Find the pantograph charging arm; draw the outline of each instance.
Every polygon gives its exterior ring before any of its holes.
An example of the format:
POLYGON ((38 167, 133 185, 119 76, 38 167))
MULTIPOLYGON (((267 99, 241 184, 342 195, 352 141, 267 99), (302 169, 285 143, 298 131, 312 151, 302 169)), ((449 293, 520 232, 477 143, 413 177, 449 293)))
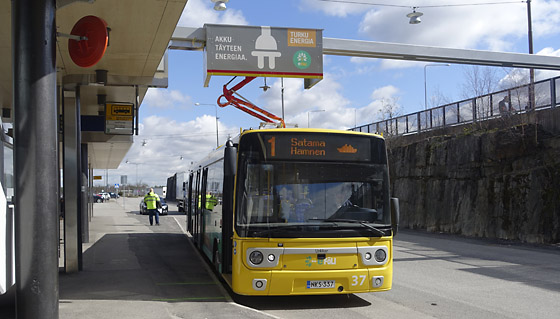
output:
POLYGON ((285 128, 285 124, 282 118, 277 116, 258 107, 237 93, 237 91, 257 77, 247 77, 243 80, 234 86, 230 89, 227 88, 227 85, 232 82, 235 77, 232 80, 223 86, 223 94, 218 98, 217 103, 220 107, 224 107, 228 105, 232 105, 240 110, 245 112, 266 122, 276 124, 279 122, 283 128, 285 128), (226 99, 226 102, 221 102, 222 97, 226 99), (242 98, 235 97, 234 94, 238 95, 242 98))

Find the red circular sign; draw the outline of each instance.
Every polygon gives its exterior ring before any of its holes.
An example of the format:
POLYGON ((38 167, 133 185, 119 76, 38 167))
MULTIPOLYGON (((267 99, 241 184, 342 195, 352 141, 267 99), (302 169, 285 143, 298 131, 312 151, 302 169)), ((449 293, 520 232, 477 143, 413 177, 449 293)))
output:
POLYGON ((108 38, 107 23, 102 19, 95 16, 85 16, 76 23, 71 32, 71 35, 74 35, 87 37, 87 40, 76 40, 70 39, 68 43, 69 54, 73 62, 77 65, 85 68, 90 67, 98 63, 103 56, 106 50, 108 42, 108 38))

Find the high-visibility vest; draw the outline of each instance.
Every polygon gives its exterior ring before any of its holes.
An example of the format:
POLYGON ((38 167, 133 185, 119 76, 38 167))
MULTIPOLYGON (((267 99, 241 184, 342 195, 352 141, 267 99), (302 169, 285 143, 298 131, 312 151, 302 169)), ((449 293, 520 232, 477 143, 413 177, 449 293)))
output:
MULTIPOLYGON (((205 199, 206 197, 205 208, 208 210, 212 210, 217 203, 217 199, 211 195, 210 194, 206 194, 205 199)), ((199 195, 198 207, 200 208, 201 206, 201 195, 199 195)))
POLYGON ((159 196, 156 194, 152 192, 151 192, 144 196, 144 202, 146 203, 146 207, 148 210, 153 209, 157 209, 157 203, 155 203, 160 201, 160 200, 159 196))
POLYGON ((217 206, 217 199, 213 196, 209 194, 207 194, 206 197, 206 209, 211 210, 213 209, 216 204, 217 206))

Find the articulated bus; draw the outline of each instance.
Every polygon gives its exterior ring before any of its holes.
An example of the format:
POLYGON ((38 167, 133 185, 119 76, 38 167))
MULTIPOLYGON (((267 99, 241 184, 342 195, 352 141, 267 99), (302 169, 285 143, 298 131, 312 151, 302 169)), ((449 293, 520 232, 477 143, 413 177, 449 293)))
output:
POLYGON ((378 135, 347 131, 279 128, 245 131, 194 165, 190 173, 186 200, 187 226, 196 247, 200 249, 236 294, 245 295, 286 295, 341 294, 390 290, 392 285, 393 238, 398 228, 398 199, 390 199, 389 176, 385 139, 378 135))

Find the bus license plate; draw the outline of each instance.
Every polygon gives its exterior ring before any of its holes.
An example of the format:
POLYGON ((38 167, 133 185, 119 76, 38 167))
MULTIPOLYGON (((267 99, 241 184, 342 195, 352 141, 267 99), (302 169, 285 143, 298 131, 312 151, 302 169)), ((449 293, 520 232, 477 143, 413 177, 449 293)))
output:
POLYGON ((307 281, 307 288, 310 289, 315 289, 334 288, 335 286, 335 281, 333 280, 317 280, 315 281, 307 281))

